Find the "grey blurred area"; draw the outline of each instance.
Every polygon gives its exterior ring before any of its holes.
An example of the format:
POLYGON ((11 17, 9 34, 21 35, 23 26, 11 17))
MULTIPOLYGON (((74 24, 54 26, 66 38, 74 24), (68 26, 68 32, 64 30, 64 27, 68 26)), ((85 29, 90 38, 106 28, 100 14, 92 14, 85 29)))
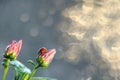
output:
MULTIPOLYGON (((16 40, 23 39, 23 45, 20 54, 17 59, 23 63, 28 67, 32 69, 33 67, 26 62, 30 59, 35 60, 36 56, 37 56, 37 52, 40 47, 45 47, 49 49, 56 48, 57 52, 54 59, 50 65, 47 69, 39 69, 35 75, 36 76, 48 77, 55 78, 59 80, 120 80, 120 24, 120 0, 0 0, 0 56, 0 62, 2 62, 4 50, 11 40, 16 40)), ((14 71, 12 67, 9 71, 7 76, 7 80, 13 80, 14 76, 14 71)), ((0 78, 2 77, 3 69, 2 65, 0 65, 0 78)))

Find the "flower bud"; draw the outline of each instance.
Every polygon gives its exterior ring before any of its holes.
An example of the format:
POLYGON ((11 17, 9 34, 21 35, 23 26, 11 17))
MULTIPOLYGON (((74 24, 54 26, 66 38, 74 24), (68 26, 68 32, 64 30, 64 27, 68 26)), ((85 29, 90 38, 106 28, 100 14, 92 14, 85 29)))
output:
POLYGON ((19 54, 19 53, 21 49, 22 44, 22 40, 21 40, 17 42, 14 40, 7 46, 4 56, 6 58, 12 60, 16 59, 19 54))
POLYGON ((47 49, 43 47, 43 48, 40 49, 38 53, 38 56, 36 60, 38 63, 40 67, 47 67, 49 65, 53 58, 56 52, 56 50, 54 49, 47 50, 47 49))

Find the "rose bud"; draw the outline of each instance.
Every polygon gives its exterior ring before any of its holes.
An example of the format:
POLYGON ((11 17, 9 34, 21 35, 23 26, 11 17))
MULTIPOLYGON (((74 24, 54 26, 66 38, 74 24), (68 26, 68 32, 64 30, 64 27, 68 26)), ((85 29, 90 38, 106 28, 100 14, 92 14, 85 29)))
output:
POLYGON ((19 53, 21 49, 22 44, 22 40, 19 40, 18 42, 14 40, 7 46, 4 56, 4 57, 11 60, 15 60, 19 54, 19 53))
POLYGON ((40 67, 47 67, 51 62, 56 52, 56 50, 54 49, 47 50, 47 49, 43 47, 43 48, 40 49, 38 53, 38 56, 36 60, 38 63, 40 67))

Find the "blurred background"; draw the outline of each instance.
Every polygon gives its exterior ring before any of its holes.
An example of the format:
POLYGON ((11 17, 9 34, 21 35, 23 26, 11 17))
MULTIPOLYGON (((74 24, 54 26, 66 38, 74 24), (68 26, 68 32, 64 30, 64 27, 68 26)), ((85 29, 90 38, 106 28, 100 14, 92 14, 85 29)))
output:
MULTIPOLYGON (((18 40, 23 39, 23 44, 18 60, 24 63, 28 67, 32 69, 32 66, 26 62, 30 59, 35 60, 36 56, 37 56, 37 52, 40 47, 45 47, 49 49, 56 48, 57 52, 54 59, 48 68, 45 70, 42 69, 38 70, 35 76, 39 76, 55 78, 59 80, 120 80, 120 0, 0 0, 0 56, 0 62, 2 62, 3 56, 4 51, 7 45, 13 40, 18 40)), ((10 69, 6 80, 13 80, 14 76, 13 68, 10 69)), ((0 65, 0 78, 2 77, 3 69, 2 65, 0 65)))

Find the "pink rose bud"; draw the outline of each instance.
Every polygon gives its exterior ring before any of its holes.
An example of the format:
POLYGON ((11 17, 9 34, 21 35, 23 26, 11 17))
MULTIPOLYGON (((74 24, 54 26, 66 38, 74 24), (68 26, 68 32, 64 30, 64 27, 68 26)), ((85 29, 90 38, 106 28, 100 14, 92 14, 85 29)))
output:
POLYGON ((51 62, 56 52, 56 50, 54 49, 47 50, 47 49, 43 47, 43 48, 40 49, 38 53, 38 56, 36 60, 38 63, 40 67, 47 67, 51 62))
POLYGON ((22 40, 19 40, 18 42, 14 40, 7 46, 4 56, 4 57, 9 59, 12 60, 16 59, 19 54, 19 53, 21 49, 22 44, 22 40))

